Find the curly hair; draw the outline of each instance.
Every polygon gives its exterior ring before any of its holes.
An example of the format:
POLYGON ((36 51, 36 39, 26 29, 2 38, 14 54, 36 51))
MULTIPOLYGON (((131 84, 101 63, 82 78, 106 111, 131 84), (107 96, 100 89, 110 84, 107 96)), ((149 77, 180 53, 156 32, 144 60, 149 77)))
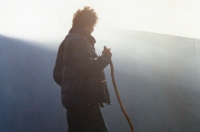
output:
POLYGON ((75 12, 73 16, 73 20, 72 23, 73 21, 72 27, 77 27, 82 28, 86 26, 95 26, 97 22, 98 18, 96 12, 91 7, 85 6, 83 10, 78 9, 76 12, 76 14, 75 12))

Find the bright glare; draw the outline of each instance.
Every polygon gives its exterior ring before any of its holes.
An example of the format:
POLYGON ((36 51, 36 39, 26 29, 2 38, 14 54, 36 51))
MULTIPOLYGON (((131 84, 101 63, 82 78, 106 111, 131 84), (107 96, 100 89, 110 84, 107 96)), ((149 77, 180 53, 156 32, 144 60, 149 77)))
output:
POLYGON ((103 0, 101 1, 95 0, 41 0, 1 0, 0 3, 0 34, 17 37, 48 42, 60 41, 66 35, 68 31, 71 26, 71 21, 74 13, 77 9, 82 8, 87 5, 93 7, 96 11, 100 19, 97 25, 96 29, 103 29, 112 27, 116 28, 120 28, 130 30, 135 30, 153 32, 173 35, 194 38, 200 38, 200 0, 163 0, 159 1, 155 0, 108 0, 103 0))

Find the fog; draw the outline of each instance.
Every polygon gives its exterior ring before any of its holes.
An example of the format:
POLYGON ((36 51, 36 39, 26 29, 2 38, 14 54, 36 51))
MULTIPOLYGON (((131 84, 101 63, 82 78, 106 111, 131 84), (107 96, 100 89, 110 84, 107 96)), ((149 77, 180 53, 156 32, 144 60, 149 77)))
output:
MULTIPOLYGON (((110 29, 102 31, 98 31, 95 35, 97 42, 95 46, 98 54, 101 54, 104 45, 111 48, 113 54, 112 59, 114 64, 116 80, 122 100, 135 128, 136 132, 167 132, 171 131, 184 132, 196 132, 200 131, 200 114, 199 109, 200 89, 199 91, 200 81, 199 71, 200 65, 199 59, 200 55, 200 39, 195 39, 147 32, 116 29, 110 29), (98 34, 102 32, 102 35, 98 34)), ((67 127, 65 115, 66 110, 62 107, 60 93, 60 89, 53 80, 52 75, 57 49, 62 39, 58 43, 42 45, 41 43, 7 37, 2 35, 0 37, 0 73, 1 77, 0 84, 0 131, 5 132, 33 132, 37 131, 48 132, 63 132, 67 131, 67 127)), ((108 86, 111 96, 112 105, 106 106, 102 109, 104 114, 105 119, 110 132, 129 132, 130 128, 121 111, 115 95, 114 89, 112 85, 109 66, 105 70, 107 78, 108 86)))
MULTIPOLYGON (((99 1, 95 0, 36 0, 0 0, 0 12, 2 12, 0 19, 0 33, 5 35, 24 39, 25 38, 31 40, 37 40, 46 42, 45 44, 49 43, 53 41, 60 41, 64 36, 71 26, 72 22, 73 15, 77 9, 83 9, 84 6, 89 6, 95 9, 99 18, 95 31, 104 28, 118 28, 130 30, 134 30, 152 32, 186 37, 195 38, 200 38, 200 20, 199 16, 200 8, 200 0, 184 0, 186 1, 178 0, 163 0, 159 1, 155 0, 108 0, 110 1, 104 0, 99 1)), ((98 33, 102 35, 102 32, 98 33)))

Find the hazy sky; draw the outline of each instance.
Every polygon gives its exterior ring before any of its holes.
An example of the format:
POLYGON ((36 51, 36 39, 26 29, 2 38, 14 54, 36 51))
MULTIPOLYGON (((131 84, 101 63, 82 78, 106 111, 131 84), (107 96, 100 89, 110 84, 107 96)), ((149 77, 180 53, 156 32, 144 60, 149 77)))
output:
POLYGON ((86 5, 93 7, 96 11, 100 19, 97 25, 95 30, 104 29, 112 27, 120 28, 124 29, 133 30, 147 31, 168 34, 179 36, 194 38, 200 38, 200 0, 100 0, 41 0, 0 0, 0 34, 16 37, 30 39, 35 40, 50 41, 54 41, 61 40, 66 34, 71 26, 71 21, 74 13, 78 8, 82 8, 86 5))

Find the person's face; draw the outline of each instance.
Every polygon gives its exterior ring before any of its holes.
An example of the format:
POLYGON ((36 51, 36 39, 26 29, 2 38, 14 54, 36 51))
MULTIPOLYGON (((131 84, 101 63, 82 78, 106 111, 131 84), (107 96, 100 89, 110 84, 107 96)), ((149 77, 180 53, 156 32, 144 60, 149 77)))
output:
POLYGON ((94 31, 94 27, 92 26, 87 26, 83 29, 89 34, 90 34, 94 31))

